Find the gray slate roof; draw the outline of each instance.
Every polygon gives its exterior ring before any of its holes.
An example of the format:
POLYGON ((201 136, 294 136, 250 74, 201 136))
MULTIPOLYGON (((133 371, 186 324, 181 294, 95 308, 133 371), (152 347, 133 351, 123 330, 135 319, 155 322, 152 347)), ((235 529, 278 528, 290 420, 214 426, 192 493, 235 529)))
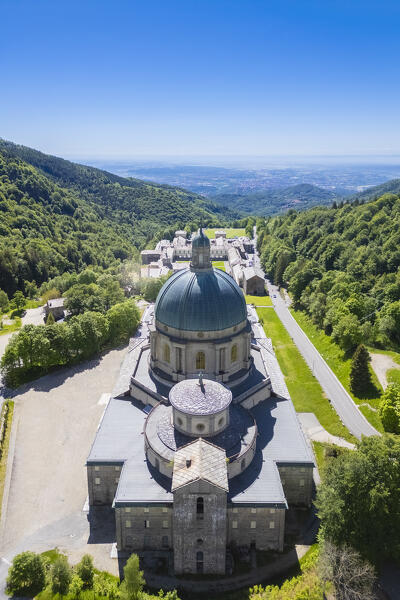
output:
POLYGON ((201 479, 228 491, 227 465, 225 451, 200 438, 178 450, 175 455, 172 482, 172 491, 190 483, 201 479))
POLYGON ((232 392, 225 386, 217 382, 206 379, 203 380, 202 386, 197 379, 189 379, 178 383, 172 388, 169 395, 169 399, 173 407, 182 412, 187 414, 198 415, 209 415, 217 413, 228 407, 232 399, 232 392))

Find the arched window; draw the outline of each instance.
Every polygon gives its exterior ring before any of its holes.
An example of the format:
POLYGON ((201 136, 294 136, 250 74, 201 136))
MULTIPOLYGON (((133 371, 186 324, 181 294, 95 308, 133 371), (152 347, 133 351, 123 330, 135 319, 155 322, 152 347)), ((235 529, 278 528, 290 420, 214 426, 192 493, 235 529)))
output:
POLYGON ((163 353, 164 361, 168 363, 170 363, 170 348, 168 344, 164 344, 163 353))
POLYGON ((204 501, 203 497, 198 497, 197 500, 197 504, 196 508, 197 518, 199 519, 203 519, 204 513, 204 501))
POLYGON ((196 358, 196 370, 204 370, 205 368, 205 353, 202 351, 201 351, 197 353, 196 358))
POLYGON ((238 348, 236 344, 234 344, 231 349, 231 363, 233 363, 237 361, 238 355, 238 348))
POLYGON ((196 569, 197 573, 203 573, 204 557, 203 553, 202 551, 198 551, 196 554, 196 569))

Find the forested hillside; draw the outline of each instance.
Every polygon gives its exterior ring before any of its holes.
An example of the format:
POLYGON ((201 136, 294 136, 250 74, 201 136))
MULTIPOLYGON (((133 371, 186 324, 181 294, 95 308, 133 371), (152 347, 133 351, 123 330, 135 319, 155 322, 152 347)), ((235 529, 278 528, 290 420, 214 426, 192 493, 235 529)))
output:
POLYGON ((227 193, 214 196, 213 200, 231 209, 240 210, 248 214, 256 214, 262 216, 272 216, 285 212, 291 208, 302 210, 318 205, 331 205, 333 200, 338 197, 336 192, 310 184, 301 184, 284 188, 266 190, 245 194, 233 194, 227 193))
POLYGON ((358 201, 364 202, 377 199, 383 195, 387 193, 400 194, 400 179, 392 179, 382 184, 368 188, 361 192, 351 195, 352 196, 348 199, 353 202, 358 201))
POLYGON ((193 194, 178 189, 121 178, 93 168, 83 166, 0 140, 0 288, 10 296, 18 289, 24 290, 24 282, 34 280, 38 285, 50 278, 69 271, 79 271, 90 264, 105 268, 120 260, 137 256, 140 249, 164 228, 202 222, 206 225, 219 225, 229 213, 219 207, 214 214, 212 204, 193 194))
POLYGON ((400 196, 387 194, 376 200, 362 205, 347 204, 337 208, 316 208, 303 212, 290 211, 287 215, 266 221, 258 220, 259 245, 265 270, 276 283, 288 285, 296 306, 306 311, 317 325, 322 328, 347 351, 361 343, 380 343, 386 346, 399 347, 400 340, 400 196))

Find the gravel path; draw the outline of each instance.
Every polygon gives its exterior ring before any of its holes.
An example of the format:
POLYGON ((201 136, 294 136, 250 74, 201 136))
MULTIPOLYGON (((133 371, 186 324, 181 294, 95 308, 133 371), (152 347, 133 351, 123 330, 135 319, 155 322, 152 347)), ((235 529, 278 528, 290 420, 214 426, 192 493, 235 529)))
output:
POLYGON ((87 514, 82 511, 87 495, 87 487, 85 463, 101 416, 105 407, 100 399, 103 393, 110 393, 127 348, 111 351, 98 359, 49 375, 21 388, 19 395, 15 397, 15 416, 13 422, 12 435, 15 445, 15 452, 9 455, 8 473, 11 477, 8 498, 5 492, 0 535, 0 581, 4 583, 8 568, 7 562, 17 553, 25 550, 42 551, 56 547, 69 552, 74 562, 87 551, 95 557, 96 566, 112 571, 117 571, 117 561, 110 560, 111 541, 101 536, 89 542, 89 526, 87 514))
POLYGON ((388 384, 386 375, 388 370, 393 369, 400 369, 400 365, 393 360, 391 356, 383 354, 377 353, 370 353, 371 361, 371 365, 374 370, 381 385, 385 390, 388 384))

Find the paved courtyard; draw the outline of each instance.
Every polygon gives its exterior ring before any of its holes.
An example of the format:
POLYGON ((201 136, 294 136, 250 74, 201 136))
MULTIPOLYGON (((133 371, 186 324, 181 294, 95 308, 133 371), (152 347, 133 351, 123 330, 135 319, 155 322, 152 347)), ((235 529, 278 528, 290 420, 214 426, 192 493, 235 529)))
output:
POLYGON ((113 531, 92 527, 92 535, 88 545, 89 531, 88 514, 82 511, 87 495, 86 470, 84 465, 97 427, 105 406, 101 399, 102 394, 111 392, 127 348, 111 351, 99 359, 44 377, 28 386, 15 399, 15 413, 10 451, 11 456, 14 441, 14 457, 9 489, 8 500, 5 493, 1 526, 0 557, 0 579, 4 581, 8 567, 7 563, 16 553, 27 549, 41 551, 56 547, 68 551, 72 561, 77 561, 83 553, 88 552, 95 556, 95 565, 117 573, 117 561, 109 558, 113 531))

